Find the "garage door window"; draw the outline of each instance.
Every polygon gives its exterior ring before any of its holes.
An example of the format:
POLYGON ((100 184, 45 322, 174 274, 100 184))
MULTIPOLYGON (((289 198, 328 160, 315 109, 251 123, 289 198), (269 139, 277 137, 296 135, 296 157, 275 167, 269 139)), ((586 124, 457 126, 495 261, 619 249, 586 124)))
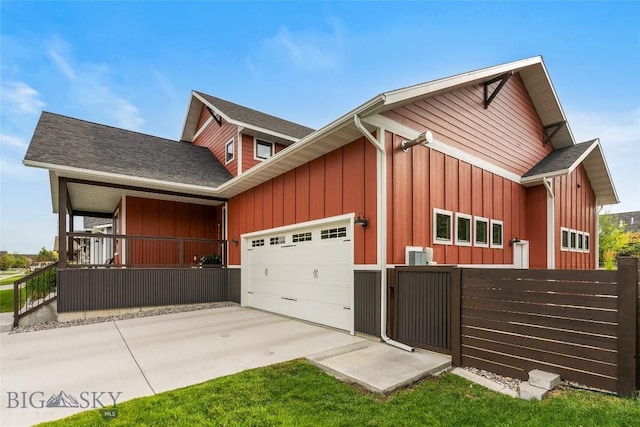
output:
POLYGON ((311 241, 312 240, 312 236, 311 232, 305 232, 307 233, 303 233, 293 234, 292 239, 294 243, 300 242, 311 241))
POLYGON ((254 247, 260 247, 264 246, 264 239, 258 239, 256 240, 252 240, 251 246, 254 247))
POLYGON ((323 230, 321 230, 321 238, 322 240, 347 237, 347 234, 346 227, 340 227, 338 228, 334 228, 323 230))
POLYGON ((280 245, 285 243, 285 237, 283 236, 280 236, 276 237, 271 237, 270 240, 270 245, 280 245))

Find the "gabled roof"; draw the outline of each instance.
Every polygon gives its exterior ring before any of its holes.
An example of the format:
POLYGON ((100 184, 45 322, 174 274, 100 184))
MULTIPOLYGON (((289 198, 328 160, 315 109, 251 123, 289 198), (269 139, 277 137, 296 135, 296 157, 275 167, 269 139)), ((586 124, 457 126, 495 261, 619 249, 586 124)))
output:
MULTIPOLYGON (((200 194, 209 191, 230 179, 231 175, 212 153, 206 148, 140 133, 68 117, 47 112, 42 112, 23 162, 25 165, 49 169, 52 188, 52 198, 57 191, 54 181, 60 176, 139 186, 149 188, 181 191, 187 194, 200 194)), ((57 201, 54 196, 53 205, 56 212, 57 201)))
POLYGON ((244 128, 246 133, 273 139, 288 145, 312 133, 314 129, 227 101, 198 91, 193 90, 182 134, 181 140, 192 142, 195 134, 198 120, 203 106, 208 107, 230 123, 244 128))
POLYGON ((24 159, 25 164, 46 164, 106 172, 140 178, 210 187, 215 187, 230 179, 231 175, 210 151, 206 148, 140 133, 59 115, 43 111, 24 159))
POLYGON ((619 202, 598 138, 568 147, 555 150, 548 155, 526 173, 522 177, 521 183, 526 186, 539 185, 546 178, 567 175, 574 171, 578 165, 583 164, 599 204, 614 204, 619 202))
POLYGON ((625 226, 625 232, 630 232, 635 233, 640 232, 640 211, 632 211, 630 212, 626 212, 607 214, 603 214, 600 216, 606 216, 615 218, 616 222, 624 222, 625 226))

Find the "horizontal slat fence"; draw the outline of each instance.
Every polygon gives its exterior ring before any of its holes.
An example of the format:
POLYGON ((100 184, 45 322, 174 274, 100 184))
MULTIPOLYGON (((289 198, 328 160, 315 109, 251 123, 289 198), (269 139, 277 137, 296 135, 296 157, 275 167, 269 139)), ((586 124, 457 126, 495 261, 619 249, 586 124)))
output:
POLYGON ((461 276, 461 361, 463 366, 470 366, 521 379, 527 379, 529 370, 539 369, 560 374, 564 379, 608 390, 617 390, 617 273, 608 271, 514 270, 479 269, 462 269, 461 276))
POLYGON ((539 369, 559 374, 566 380, 588 386, 616 392, 621 395, 634 396, 640 387, 640 303, 640 288, 637 258, 628 257, 618 259, 618 271, 532 270, 477 268, 459 268, 454 266, 398 267, 390 278, 388 295, 390 336, 407 344, 451 354, 453 365, 480 368, 502 375, 527 380, 529 370, 539 369))
POLYGON ((173 305, 229 301, 229 277, 226 269, 220 268, 170 269, 146 269, 73 269, 59 270, 58 297, 57 308, 60 313, 64 312, 173 305))

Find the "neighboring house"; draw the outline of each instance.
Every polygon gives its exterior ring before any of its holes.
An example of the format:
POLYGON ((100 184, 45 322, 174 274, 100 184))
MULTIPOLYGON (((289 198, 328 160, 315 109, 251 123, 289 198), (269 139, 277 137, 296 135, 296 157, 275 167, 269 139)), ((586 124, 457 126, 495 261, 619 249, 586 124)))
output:
MULTIPOLYGON (((87 263, 95 265, 98 264, 110 263, 114 255, 113 246, 114 248, 114 240, 93 237, 95 238, 88 239, 88 243, 87 250, 89 258, 87 263)), ((83 217, 83 223, 84 229, 86 232, 102 234, 113 234, 113 220, 111 219, 88 217, 83 217)))
POLYGON ((624 231, 627 232, 637 233, 640 232, 640 211, 634 211, 630 212, 625 212, 608 214, 604 214, 601 216, 610 216, 615 218, 616 223, 618 223, 618 227, 624 226, 624 231))
MULTIPOLYGON (((180 143, 45 112, 41 115, 23 164, 50 170, 53 209, 60 214, 60 234, 67 233, 65 215, 88 216, 99 214, 114 217, 115 234, 227 241, 227 246, 206 250, 221 258, 229 270, 240 271, 242 304, 354 331, 354 299, 367 298, 380 302, 384 319, 386 270, 407 263, 418 251, 439 264, 486 265, 523 268, 594 269, 597 261, 597 207, 619 202, 598 138, 577 144, 540 56, 382 93, 316 131, 198 92, 192 92, 180 143), (355 285, 372 279, 383 295, 354 295, 355 285)), ((143 248, 135 243, 121 246, 119 262, 128 266, 171 263, 177 249, 156 252, 153 242, 143 248)), ((180 265, 206 254, 180 245, 180 265)))

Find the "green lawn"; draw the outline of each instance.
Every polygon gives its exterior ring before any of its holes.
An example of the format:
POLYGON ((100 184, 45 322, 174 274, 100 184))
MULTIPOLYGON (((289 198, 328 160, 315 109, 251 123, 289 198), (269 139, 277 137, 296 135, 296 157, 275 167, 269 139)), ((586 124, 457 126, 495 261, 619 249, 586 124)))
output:
POLYGON ((452 374, 446 374, 437 379, 429 379, 412 388, 400 391, 389 397, 365 393, 338 381, 301 359, 268 367, 251 370, 188 387, 118 404, 118 418, 104 420, 98 410, 86 412, 43 426, 200 426, 204 425, 301 426, 492 426, 638 426, 640 422, 640 405, 637 400, 624 399, 591 392, 571 390, 559 392, 541 402, 527 402, 489 391, 452 374))
MULTIPOLYGON (((14 293, 13 295, 14 289, 8 289, 0 291, 0 312, 13 312, 14 308, 13 309, 14 293)), ((24 286, 20 290, 21 301, 20 307, 24 304, 25 300, 25 296, 26 290, 24 286)))
POLYGON ((25 275, 26 274, 18 274, 7 278, 1 279, 0 280, 0 286, 10 284, 12 284, 17 280, 25 275))

